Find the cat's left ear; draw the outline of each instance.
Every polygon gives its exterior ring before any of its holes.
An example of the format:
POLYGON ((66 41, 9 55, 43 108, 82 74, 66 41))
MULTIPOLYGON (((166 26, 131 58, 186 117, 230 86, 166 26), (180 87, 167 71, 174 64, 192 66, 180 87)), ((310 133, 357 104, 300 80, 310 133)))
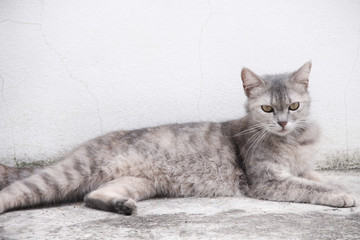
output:
POLYGON ((295 72, 291 80, 291 81, 295 83, 301 87, 306 91, 308 87, 309 77, 311 69, 312 64, 311 61, 308 61, 300 68, 295 72))

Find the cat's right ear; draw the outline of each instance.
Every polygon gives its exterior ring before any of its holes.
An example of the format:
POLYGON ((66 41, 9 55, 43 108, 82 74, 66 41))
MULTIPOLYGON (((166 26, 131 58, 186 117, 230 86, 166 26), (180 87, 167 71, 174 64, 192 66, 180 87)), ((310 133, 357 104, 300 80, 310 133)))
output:
POLYGON ((263 80, 257 75, 247 68, 243 68, 241 72, 241 79, 242 77, 243 86, 246 96, 249 97, 254 94, 255 90, 257 89, 264 84, 263 80))
POLYGON ((308 87, 309 77, 311 69, 312 64, 311 61, 308 61, 300 68, 295 72, 294 71, 292 79, 291 81, 300 89, 304 91, 306 91, 308 87))

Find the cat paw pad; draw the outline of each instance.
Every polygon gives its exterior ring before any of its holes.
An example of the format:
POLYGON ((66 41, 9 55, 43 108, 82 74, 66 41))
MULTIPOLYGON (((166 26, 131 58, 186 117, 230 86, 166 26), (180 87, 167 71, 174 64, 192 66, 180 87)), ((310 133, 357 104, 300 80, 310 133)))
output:
POLYGON ((349 194, 345 194, 343 197, 344 201, 344 207, 353 207, 357 206, 357 201, 355 197, 349 194))
POLYGON ((134 200, 130 199, 121 199, 114 202, 115 211, 121 214, 127 215, 131 215, 135 213, 136 211, 136 203, 134 200))
POLYGON ((357 206, 357 201, 355 197, 350 194, 344 193, 346 194, 338 194, 334 195, 329 199, 329 203, 324 205, 327 205, 335 207, 345 207, 345 208, 349 207, 353 207, 357 206))

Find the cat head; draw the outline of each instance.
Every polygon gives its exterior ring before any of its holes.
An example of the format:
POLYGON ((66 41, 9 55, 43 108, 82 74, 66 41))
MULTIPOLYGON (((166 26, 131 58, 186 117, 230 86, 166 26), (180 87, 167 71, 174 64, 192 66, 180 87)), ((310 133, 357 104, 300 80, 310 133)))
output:
POLYGON ((250 70, 246 68, 242 68, 241 76, 245 93, 247 97, 246 109, 252 123, 259 128, 267 130, 277 135, 284 136, 297 129, 301 129, 309 116, 310 98, 308 91, 309 76, 311 68, 311 62, 309 61, 296 71, 291 73, 258 76, 250 70))

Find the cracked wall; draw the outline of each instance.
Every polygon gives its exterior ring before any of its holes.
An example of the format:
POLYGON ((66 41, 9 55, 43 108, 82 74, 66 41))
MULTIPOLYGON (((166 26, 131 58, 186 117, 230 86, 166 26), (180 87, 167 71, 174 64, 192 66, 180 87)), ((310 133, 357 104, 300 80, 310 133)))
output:
POLYGON ((319 146, 318 167, 359 167, 360 133, 358 103, 360 99, 360 3, 356 1, 313 2, 309 0, 296 2, 270 1, 216 1, 212 0, 194 1, 94 1, 2 0, 0 4, 0 72, 1 87, 0 110, 0 162, 12 165, 28 162, 55 161, 78 144, 98 135, 117 129, 129 129, 175 122, 202 121, 220 121, 239 117, 244 114, 243 103, 245 99, 240 80, 240 70, 245 65, 260 74, 295 70, 310 58, 314 63, 309 87, 313 98, 313 114, 322 127, 323 137, 319 146))

